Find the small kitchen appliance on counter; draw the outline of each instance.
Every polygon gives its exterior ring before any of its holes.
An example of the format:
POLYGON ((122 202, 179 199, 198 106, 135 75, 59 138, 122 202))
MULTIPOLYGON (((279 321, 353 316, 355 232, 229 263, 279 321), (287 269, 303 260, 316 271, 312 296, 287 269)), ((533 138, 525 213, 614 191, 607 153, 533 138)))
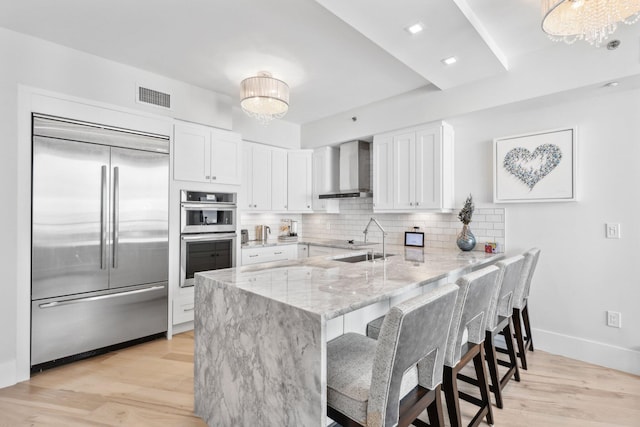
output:
POLYGON ((248 230, 246 229, 241 229, 241 244, 244 244, 248 243, 248 230))
POLYGON ((271 230, 269 226, 265 225, 260 225, 256 226, 256 240, 266 243, 268 239, 268 235, 271 234, 271 230))
POLYGON ((288 219, 282 219, 281 221, 280 230, 278 238, 279 241, 288 242, 295 242, 298 240, 297 229, 297 221, 288 219))

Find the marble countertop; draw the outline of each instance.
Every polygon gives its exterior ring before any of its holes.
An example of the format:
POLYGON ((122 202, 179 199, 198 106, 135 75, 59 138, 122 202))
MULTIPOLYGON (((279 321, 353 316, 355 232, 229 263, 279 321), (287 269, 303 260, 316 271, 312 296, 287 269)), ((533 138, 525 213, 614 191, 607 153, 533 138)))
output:
POLYGON ((354 263, 341 262, 331 257, 315 257, 245 266, 196 274, 196 286, 236 287, 248 292, 281 302, 322 316, 327 320, 446 277, 450 274, 459 274, 500 259, 504 254, 489 254, 477 251, 463 252, 456 250, 425 248, 419 249, 388 245, 387 252, 395 255, 388 257, 386 261, 379 260, 354 263))
POLYGON ((276 237, 266 242, 262 241, 250 241, 247 243, 241 245, 241 249, 250 248, 268 247, 295 244, 305 244, 351 250, 360 250, 364 248, 370 248, 381 244, 377 242, 366 242, 356 240, 351 243, 347 240, 325 239, 306 237, 308 238, 301 237, 296 241, 288 241, 278 240, 276 237))

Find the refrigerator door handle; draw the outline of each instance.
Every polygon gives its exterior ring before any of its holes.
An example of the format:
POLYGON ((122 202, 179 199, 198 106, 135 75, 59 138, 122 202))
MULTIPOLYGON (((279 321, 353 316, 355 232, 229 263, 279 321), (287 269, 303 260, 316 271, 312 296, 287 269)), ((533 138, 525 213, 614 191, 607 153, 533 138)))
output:
POLYGON ((108 200, 107 175, 107 166, 103 165, 101 168, 101 205, 100 224, 101 228, 100 237, 100 252, 101 261, 100 268, 103 270, 107 268, 107 250, 106 246, 107 236, 107 226, 108 214, 107 210, 108 200))
POLYGON ((152 286, 152 287, 128 291, 105 295, 61 301, 55 301, 39 304, 39 308, 43 309, 87 302, 96 301, 114 298, 136 294, 139 294, 153 291, 162 289, 166 286, 152 286))
POLYGON ((113 256, 112 265, 114 269, 118 267, 118 251, 119 229, 119 167, 114 167, 113 172, 113 183, 114 187, 113 198, 113 256))

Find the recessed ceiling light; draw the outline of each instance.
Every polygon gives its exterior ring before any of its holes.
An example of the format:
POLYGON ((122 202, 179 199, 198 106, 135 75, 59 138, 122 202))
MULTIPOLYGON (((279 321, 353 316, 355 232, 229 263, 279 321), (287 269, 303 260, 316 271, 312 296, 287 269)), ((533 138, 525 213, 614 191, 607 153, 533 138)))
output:
POLYGON ((616 87, 620 84, 618 83, 620 82, 614 81, 607 83, 603 86, 609 88, 616 87))
POLYGON ((457 62, 457 58, 454 56, 440 60, 440 61, 446 65, 451 65, 457 62))
POLYGON ((409 34, 414 35, 419 33, 424 30, 424 25, 420 22, 419 22, 406 27, 405 28, 405 32, 406 30, 409 34))

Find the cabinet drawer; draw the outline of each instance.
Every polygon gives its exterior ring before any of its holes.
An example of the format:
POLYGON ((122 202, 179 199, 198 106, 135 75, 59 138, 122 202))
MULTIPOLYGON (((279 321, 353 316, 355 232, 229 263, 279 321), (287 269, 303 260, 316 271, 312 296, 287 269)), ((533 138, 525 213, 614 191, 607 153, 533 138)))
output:
POLYGON ((275 246, 260 248, 252 248, 242 249, 242 265, 249 265, 267 262, 286 260, 297 259, 297 245, 283 245, 281 246, 275 246))
POLYGON ((173 300, 173 323, 174 325, 192 321, 194 320, 194 293, 193 291, 185 295, 181 295, 173 300))

